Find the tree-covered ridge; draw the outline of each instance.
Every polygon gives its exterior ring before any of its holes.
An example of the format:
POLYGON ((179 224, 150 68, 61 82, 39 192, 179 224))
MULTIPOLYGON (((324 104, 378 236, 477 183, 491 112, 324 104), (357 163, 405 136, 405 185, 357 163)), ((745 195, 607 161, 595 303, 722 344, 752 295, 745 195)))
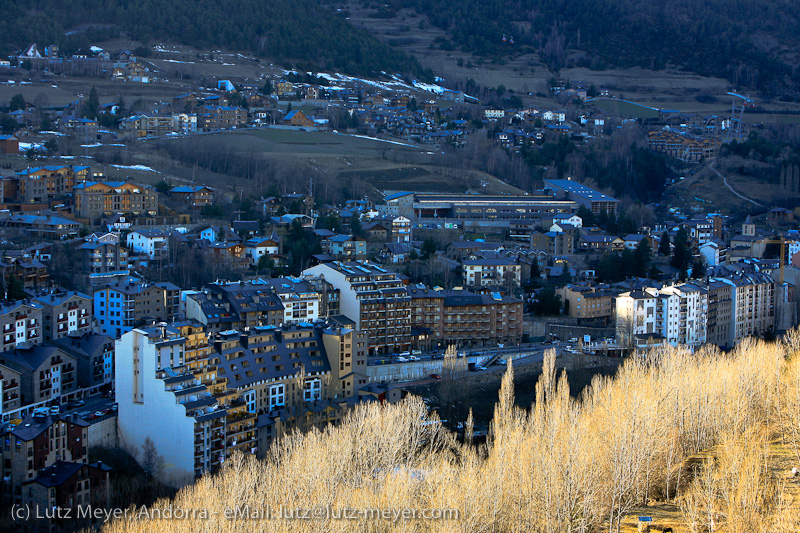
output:
POLYGON ((336 69, 355 74, 372 74, 384 71, 421 76, 424 72, 415 60, 383 43, 364 31, 356 28, 316 0, 105 0, 76 0, 69 2, 42 0, 31 2, 16 0, 0 0, 0 32, 3 36, 2 51, 8 54, 35 42, 43 45, 52 43, 74 47, 81 38, 71 31, 92 25, 90 36, 98 33, 98 25, 106 25, 104 32, 124 31, 137 40, 166 39, 201 48, 223 48, 252 51, 263 56, 281 59, 295 59, 326 69, 336 69))
POLYGON ((470 52, 487 57, 534 51, 554 70, 567 66, 567 49, 585 50, 589 56, 578 60, 578 65, 599 68, 640 66, 654 69, 674 64, 705 75, 725 77, 738 84, 772 91, 783 85, 800 86, 800 73, 792 57, 797 50, 800 25, 800 3, 796 0, 654 0, 647 2, 631 0, 444 0, 388 0, 394 8, 411 7, 427 16, 433 24, 449 31, 455 44, 470 52), (505 35, 513 37, 514 44, 501 38, 505 35))

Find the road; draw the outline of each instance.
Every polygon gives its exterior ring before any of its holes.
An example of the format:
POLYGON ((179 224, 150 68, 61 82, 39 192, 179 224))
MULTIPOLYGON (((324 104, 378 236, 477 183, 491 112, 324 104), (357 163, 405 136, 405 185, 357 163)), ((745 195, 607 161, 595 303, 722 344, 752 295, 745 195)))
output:
POLYGON ((755 205, 766 208, 767 207, 737 192, 727 181, 726 177, 721 174, 714 166, 716 160, 709 165, 709 168, 715 172, 722 179, 724 184, 734 195, 755 205))

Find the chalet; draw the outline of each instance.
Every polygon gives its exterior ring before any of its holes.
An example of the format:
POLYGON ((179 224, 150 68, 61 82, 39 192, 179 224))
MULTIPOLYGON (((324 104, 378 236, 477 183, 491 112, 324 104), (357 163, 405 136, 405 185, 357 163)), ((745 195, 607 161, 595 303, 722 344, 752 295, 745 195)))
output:
POLYGON ((213 189, 206 186, 176 186, 169 190, 168 194, 170 198, 185 202, 189 207, 200 208, 211 203, 213 189))
POLYGON ((0 154, 19 154, 19 139, 13 135, 0 135, 0 154))
POLYGON ((309 118, 301 111, 291 111, 282 119, 282 123, 286 125, 302 127, 311 127, 315 126, 314 121, 309 118))

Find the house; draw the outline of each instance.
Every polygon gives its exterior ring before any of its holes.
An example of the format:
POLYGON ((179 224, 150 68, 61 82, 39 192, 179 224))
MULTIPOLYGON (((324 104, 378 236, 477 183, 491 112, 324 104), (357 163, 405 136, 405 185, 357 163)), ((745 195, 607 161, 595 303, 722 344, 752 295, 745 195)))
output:
POLYGON ((127 246, 132 251, 146 255, 151 258, 156 258, 167 252, 169 235, 161 230, 151 229, 139 229, 130 232, 127 236, 127 246))
POLYGON ((315 126, 314 121, 309 118, 301 111, 293 110, 288 113, 282 120, 282 123, 293 126, 304 127, 311 127, 315 126))
POLYGON ((272 257, 279 254, 280 239, 274 232, 271 237, 254 237, 244 242, 244 253, 246 257, 250 258, 251 265, 256 266, 262 256, 272 257))
POLYGON ((180 201, 184 201, 189 207, 196 208, 201 208, 211 203, 213 189, 206 186, 176 186, 168 191, 169 197, 180 201))
POLYGON ((377 255, 383 264, 400 264, 406 262, 407 259, 410 253, 413 249, 413 245, 406 243, 393 243, 385 243, 377 255))
POLYGON ((249 221, 233 221, 232 224, 233 229, 240 237, 244 238, 248 238, 254 236, 260 232, 260 227, 258 221, 251 220, 249 221))
POLYGON ((366 259, 366 239, 351 235, 336 235, 327 239, 322 242, 323 250, 327 252, 336 259, 345 260, 362 259, 366 259))
POLYGON ((19 154, 19 139, 13 135, 0 135, 0 154, 19 154))
POLYGON ((521 266, 515 260, 509 259, 498 258, 496 259, 483 259, 465 260, 462 262, 465 285, 480 288, 490 288, 505 287, 509 292, 519 286, 521 279, 521 266))

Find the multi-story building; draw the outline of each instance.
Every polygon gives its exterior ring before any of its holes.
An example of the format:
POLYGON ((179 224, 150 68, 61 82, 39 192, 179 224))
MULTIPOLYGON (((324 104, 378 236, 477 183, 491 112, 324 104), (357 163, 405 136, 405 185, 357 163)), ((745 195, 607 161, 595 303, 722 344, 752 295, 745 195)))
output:
POLYGON ((76 397, 78 389, 77 380, 77 361, 73 357, 54 346, 37 344, 33 346, 21 347, 0 353, 0 366, 8 367, 20 375, 20 407, 31 405, 44 405, 49 402, 60 402, 72 400, 76 397))
POLYGON ((617 296, 616 303, 617 336, 624 343, 632 343, 635 335, 660 335, 668 344, 696 347, 706 343, 706 325, 708 309, 708 292, 705 288, 692 284, 682 284, 659 289, 651 288, 623 293, 617 296))
POLYGON ((503 289, 509 292, 519 287, 521 282, 521 267, 517 261, 509 258, 498 258, 494 259, 476 259, 466 260, 462 261, 464 282, 467 286, 479 288, 490 288, 503 289))
POLYGON ((201 290, 186 296, 186 318, 200 322, 211 334, 229 330, 243 330, 247 327, 264 326, 270 325, 277 326, 284 322, 285 310, 281 300, 269 284, 262 282, 236 282, 232 283, 217 283, 208 285, 201 290))
MULTIPOLYGON (((53 507, 72 508, 78 505, 93 505, 104 506, 109 500, 109 467, 100 463, 88 464, 88 424, 78 419, 69 419, 57 416, 30 416, 2 436, 5 445, 0 449, 3 473, 3 501, 7 504, 28 504, 31 508, 48 509, 53 507)), ((36 517, 31 516, 31 523, 37 522, 36 517)))
POLYGON ((391 353, 408 349, 411 343, 411 315, 410 300, 404 284, 397 274, 368 261, 340 262, 336 261, 331 263, 323 263, 307 269, 303 272, 303 276, 321 276, 335 288, 339 290, 340 302, 340 312, 355 323, 355 329, 362 332, 367 336, 369 349, 375 354, 391 353))
POLYGON ((324 250, 336 259, 347 261, 361 259, 365 259, 367 254, 366 245, 366 239, 351 235, 342 234, 340 235, 335 235, 323 241, 322 244, 324 250))
POLYGON ((419 336, 415 343, 420 347, 436 347, 439 343, 443 346, 454 343, 460 345, 490 345, 496 343, 519 342, 523 332, 523 301, 509 296, 478 294, 463 290, 429 289, 422 285, 408 287, 412 310, 412 325, 415 330, 426 333, 419 336))
POLYGON ((733 306, 734 284, 727 280, 711 278, 707 284, 708 295, 707 332, 707 342, 726 348, 732 346, 731 327, 733 306))
POLYGON ((201 326, 189 322, 181 324, 130 330, 118 340, 115 352, 115 377, 119 432, 122 439, 131 446, 141 447, 149 437, 168 466, 168 481, 177 484, 185 483, 204 473, 216 471, 233 451, 256 452, 256 415, 248 412, 239 394, 227 387, 227 379, 219 376, 216 356, 211 358, 211 351, 201 326), (142 423, 143 420, 160 420, 159 424, 142 423))
POLYGON ((725 278, 734 285, 731 329, 730 331, 731 345, 748 336, 756 336, 774 329, 776 320, 775 308, 778 304, 776 296, 776 284, 768 275, 761 273, 749 273, 725 278))
POLYGON ((610 319, 614 314, 616 293, 604 287, 591 286, 567 285, 557 290, 557 294, 561 296, 565 303, 566 314, 571 317, 580 319, 593 320, 599 319, 604 320, 610 319))
POLYGON ((117 338, 139 324, 143 324, 146 320, 157 321, 171 321, 177 317, 180 305, 180 288, 168 282, 161 282, 152 284, 137 282, 122 282, 97 287, 94 292, 94 312, 98 330, 102 334, 117 338))
POLYGON ((32 301, 38 303, 42 309, 42 320, 44 327, 44 340, 48 341, 62 338, 68 335, 81 335, 91 332, 93 325, 92 309, 93 305, 91 297, 76 291, 66 291, 64 292, 52 292, 35 297, 32 301))
POLYGON ((301 278, 287 277, 268 280, 269 284, 280 299, 284 309, 283 323, 312 322, 320 318, 321 301, 322 297, 309 283, 301 278))
POLYGON ((170 467, 169 477, 184 479, 217 469, 236 450, 248 453, 263 452, 273 440, 294 429, 308 429, 338 422, 343 411, 357 396, 358 387, 366 386, 366 339, 351 330, 319 326, 293 326, 278 329, 272 326, 253 326, 244 331, 229 330, 214 335, 210 343, 202 326, 195 322, 182 322, 171 325, 132 330, 119 339, 116 354, 116 380, 120 432, 125 441, 139 446, 149 436, 170 467), (140 422, 144 419, 159 419, 158 427, 140 422))
POLYGON ((181 201, 185 202, 188 207, 197 208, 203 207, 211 203, 213 190, 209 187, 203 186, 176 186, 168 191, 169 197, 181 201))
POLYGON ((2 351, 12 350, 17 347, 41 344, 43 337, 43 309, 40 304, 27 300, 18 301, 0 304, 0 329, 2 329, 2 351))
POLYGON ((47 203, 52 200, 65 197, 71 194, 75 185, 86 180, 89 175, 91 167, 71 165, 52 165, 39 167, 29 168, 17 173, 13 178, 1 180, 3 189, 0 195, 26 204, 37 203, 47 203))
POLYGON ((402 243, 407 244, 411 242, 412 238, 412 225, 409 218, 402 216, 397 216, 391 220, 391 233, 390 238, 392 243, 402 243))
POLYGON ((545 188, 555 192, 557 196, 565 198, 575 202, 591 210, 593 214, 598 214, 604 211, 610 215, 616 214, 619 201, 614 198, 590 188, 575 181, 567 179, 551 179, 544 181, 545 188))
POLYGON ((22 373, 7 366, 0 364, 0 386, 3 390, 0 390, 0 416, 3 422, 10 420, 12 412, 16 412, 22 405, 20 386, 22 373))
POLYGON ((127 245, 130 250, 134 252, 144 254, 151 258, 157 258, 162 256, 167 253, 169 244, 169 234, 161 230, 155 229, 136 229, 127 234, 127 245))
POLYGON ((79 258, 83 273, 87 276, 89 284, 98 284, 115 277, 128 275, 130 270, 129 253, 127 249, 117 243, 98 241, 87 241, 78 245, 74 251, 79 258))
POLYGON ((72 335, 54 341, 51 343, 75 359, 77 371, 77 385, 81 394, 90 396, 95 394, 109 392, 113 390, 114 339, 106 335, 91 333, 84 333, 79 336, 72 335))
POLYGON ((110 216, 116 213, 131 214, 139 216, 156 216, 158 211, 158 199, 157 192, 150 187, 127 182, 95 182, 88 181, 74 185, 73 190, 76 216, 96 222, 102 218, 110 216))
POLYGON ((530 237, 531 249, 546 252, 549 256, 570 255, 574 253, 575 237, 572 232, 559 232, 549 231, 544 233, 536 231, 530 231, 530 237))
POLYGON ((197 127, 198 131, 206 132, 218 130, 235 128, 244 126, 247 122, 247 111, 241 107, 223 106, 203 106, 197 109, 197 127))

